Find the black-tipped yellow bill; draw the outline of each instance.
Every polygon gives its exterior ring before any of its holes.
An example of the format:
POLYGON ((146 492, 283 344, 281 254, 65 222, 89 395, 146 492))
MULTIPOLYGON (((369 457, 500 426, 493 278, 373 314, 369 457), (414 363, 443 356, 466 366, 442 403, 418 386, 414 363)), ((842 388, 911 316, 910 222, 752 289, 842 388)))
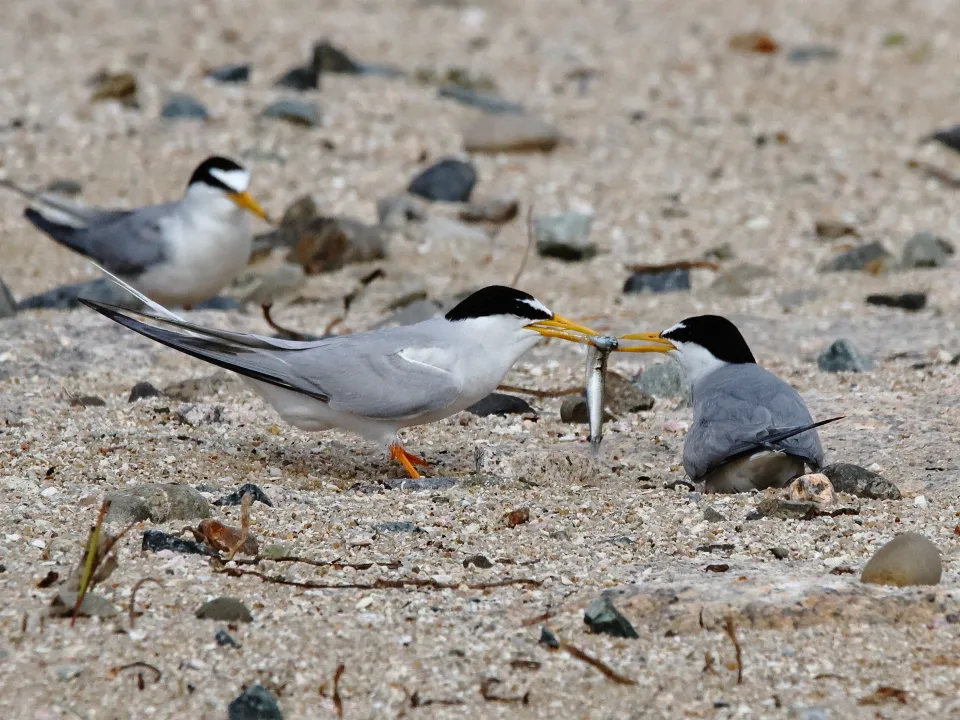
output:
POLYGON ((660 333, 654 332, 652 333, 637 333, 620 336, 619 340, 622 342, 617 350, 621 352, 650 353, 667 353, 677 348, 671 341, 661 337, 660 333), (624 345, 622 341, 633 341, 647 343, 646 345, 624 345))
POLYGON ((229 193, 228 195, 232 201, 240 207, 259 217, 268 223, 272 222, 268 215, 254 198, 247 192, 241 193, 229 193))
POLYGON ((547 337, 553 337, 580 343, 589 344, 589 338, 598 336, 598 333, 585 326, 558 315, 554 315, 550 320, 539 320, 525 327, 547 337))

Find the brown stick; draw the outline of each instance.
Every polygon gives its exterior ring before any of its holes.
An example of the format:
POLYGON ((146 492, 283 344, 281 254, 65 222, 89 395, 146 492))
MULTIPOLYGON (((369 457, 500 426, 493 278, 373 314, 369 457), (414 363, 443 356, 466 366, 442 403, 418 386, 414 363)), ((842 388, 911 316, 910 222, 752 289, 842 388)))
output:
POLYGON ((595 668, 602 673, 605 677, 618 684, 632 686, 637 684, 635 681, 617 672, 598 659, 593 657, 577 647, 564 641, 560 641, 559 649, 563 650, 573 657, 595 668))
MULTIPOLYGON (((360 589, 365 590, 388 589, 419 588, 440 590, 445 589, 458 589, 462 584, 441 583, 431 579, 406 579, 394 580, 379 578, 371 583, 347 583, 343 584, 327 583, 319 583, 308 581, 296 581, 251 570, 243 570, 239 568, 224 568, 216 571, 232 577, 253 576, 270 583, 308 589, 360 589)), ((465 587, 472 590, 485 590, 516 585, 539 587, 543 582, 530 579, 508 579, 488 583, 466 584, 465 587)))
POLYGON ((545 398, 552 398, 578 394, 583 391, 583 387, 575 387, 553 390, 541 390, 529 389, 517 386, 507 385, 500 384, 496 389, 499 390, 529 395, 534 397, 545 398))
POLYGON ((135 625, 135 605, 136 595, 139 589, 147 582, 152 582, 162 587, 162 582, 155 578, 149 577, 145 577, 136 582, 131 591, 129 606, 129 624, 131 629, 134 629, 135 625))
POLYGON ((343 703, 339 691, 339 681, 345 669, 345 665, 341 662, 337 667, 333 680, 332 700, 336 709, 338 719, 342 720, 343 716, 343 703))
POLYGON ((525 705, 529 704, 529 691, 520 696, 504 696, 494 695, 492 691, 493 687, 502 681, 494 677, 487 677, 481 682, 480 689, 481 696, 485 701, 509 704, 512 703, 519 703, 525 705))
POLYGON ((742 684, 743 680, 742 648, 736 636, 734 621, 732 617, 727 617, 725 621, 724 629, 734 646, 736 655, 737 677, 737 685, 742 684))
POLYGON ((331 561, 321 561, 295 556, 283 556, 274 558, 256 558, 257 563, 261 560, 268 560, 271 562, 292 562, 301 563, 317 567, 331 567, 335 569, 349 568, 360 570, 366 570, 375 566, 390 569, 398 569, 402 563, 398 560, 392 560, 384 562, 379 562, 373 561, 357 563, 342 562, 338 559, 331 561))

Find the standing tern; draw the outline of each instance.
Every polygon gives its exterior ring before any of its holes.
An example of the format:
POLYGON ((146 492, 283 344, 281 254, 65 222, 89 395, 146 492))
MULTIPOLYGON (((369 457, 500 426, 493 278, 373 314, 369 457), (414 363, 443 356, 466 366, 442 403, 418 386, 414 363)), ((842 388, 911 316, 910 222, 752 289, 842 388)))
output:
POLYGON ((620 345, 620 351, 667 353, 679 362, 692 386, 693 424, 686 436, 683 451, 683 467, 692 480, 704 482, 707 493, 729 493, 783 486, 805 472, 805 464, 817 469, 823 466, 824 454, 815 428, 839 418, 814 423, 802 398, 794 388, 758 364, 740 332, 732 322, 720 316, 706 315, 688 318, 659 333, 624 334, 619 340, 643 341, 651 345, 642 346, 620 345))
POLYGON ((301 342, 202 327, 186 321, 124 284, 154 312, 135 312, 83 298, 79 301, 132 330, 176 350, 238 373, 276 410, 283 420, 305 432, 340 428, 385 445, 413 479, 421 477, 414 466, 427 463, 403 449, 397 436, 401 428, 439 421, 466 408, 493 392, 514 363, 544 336, 586 343, 595 331, 557 315, 527 293, 509 287, 490 286, 473 293, 443 316, 411 325, 301 342))
POLYGON ((33 208, 25 209, 24 216, 36 227, 61 244, 88 258, 149 296, 169 305, 188 307, 213 297, 248 265, 252 242, 248 212, 269 222, 268 216, 247 190, 250 178, 249 172, 232 160, 215 156, 204 160, 194 171, 183 197, 178 201, 126 210, 86 209, 79 213, 46 197, 39 198, 54 211, 48 216, 33 208), (76 224, 65 222, 66 218, 76 219, 76 224))

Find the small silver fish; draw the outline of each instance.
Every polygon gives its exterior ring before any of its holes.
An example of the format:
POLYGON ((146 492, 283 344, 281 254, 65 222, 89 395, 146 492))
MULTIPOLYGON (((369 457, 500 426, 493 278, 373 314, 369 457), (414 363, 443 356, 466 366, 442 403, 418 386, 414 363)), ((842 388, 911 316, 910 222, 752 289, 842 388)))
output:
POLYGON ((618 348, 619 343, 617 338, 606 336, 597 336, 592 338, 588 347, 585 380, 585 390, 588 413, 591 446, 597 451, 602 440, 602 428, 604 408, 604 390, 605 374, 609 355, 618 348))

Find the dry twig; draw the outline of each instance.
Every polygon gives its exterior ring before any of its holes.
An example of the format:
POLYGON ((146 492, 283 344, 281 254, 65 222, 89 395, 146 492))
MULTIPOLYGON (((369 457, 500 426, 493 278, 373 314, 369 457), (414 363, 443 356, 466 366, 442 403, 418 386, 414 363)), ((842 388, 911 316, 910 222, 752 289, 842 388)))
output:
POLYGON ((342 720, 343 716, 343 703, 339 691, 339 681, 345 669, 345 665, 341 662, 336 669, 333 681, 332 700, 336 709, 338 719, 342 720))
POLYGON ((494 686, 500 684, 500 680, 494 677, 487 677, 481 682, 480 689, 481 696, 485 701, 509 704, 513 703, 517 703, 525 705, 529 705, 529 690, 521 696, 499 696, 493 694, 492 689, 494 686))
POLYGON ((131 591, 129 606, 129 624, 131 629, 134 629, 135 625, 135 608, 136 594, 143 585, 148 582, 152 582, 162 587, 162 582, 155 578, 149 577, 145 577, 136 582, 131 591))
POLYGON ((513 392, 540 398, 552 398, 579 394, 583 392, 583 387, 573 387, 554 390, 541 390, 529 389, 517 386, 500 384, 496 389, 507 392, 513 392))
POLYGON ((282 577, 268 575, 262 572, 237 568, 225 567, 216 571, 232 577, 253 576, 270 583, 308 589, 357 589, 364 590, 418 588, 436 590, 466 588, 473 590, 486 590, 515 585, 536 587, 542 585, 541 581, 529 579, 508 579, 487 583, 465 584, 441 583, 432 579, 404 579, 392 580, 378 577, 373 583, 320 583, 309 581, 288 580, 282 577))
POLYGON ((606 677, 617 684, 635 686, 637 681, 635 681, 620 674, 598 659, 591 656, 582 650, 568 643, 561 641, 560 648, 575 658, 580 660, 590 665, 600 671, 606 677))
POLYGON ((736 636, 734 621, 732 617, 727 617, 725 621, 724 628, 726 634, 730 639, 734 646, 735 650, 737 673, 737 685, 742 684, 743 680, 742 648, 736 636))

